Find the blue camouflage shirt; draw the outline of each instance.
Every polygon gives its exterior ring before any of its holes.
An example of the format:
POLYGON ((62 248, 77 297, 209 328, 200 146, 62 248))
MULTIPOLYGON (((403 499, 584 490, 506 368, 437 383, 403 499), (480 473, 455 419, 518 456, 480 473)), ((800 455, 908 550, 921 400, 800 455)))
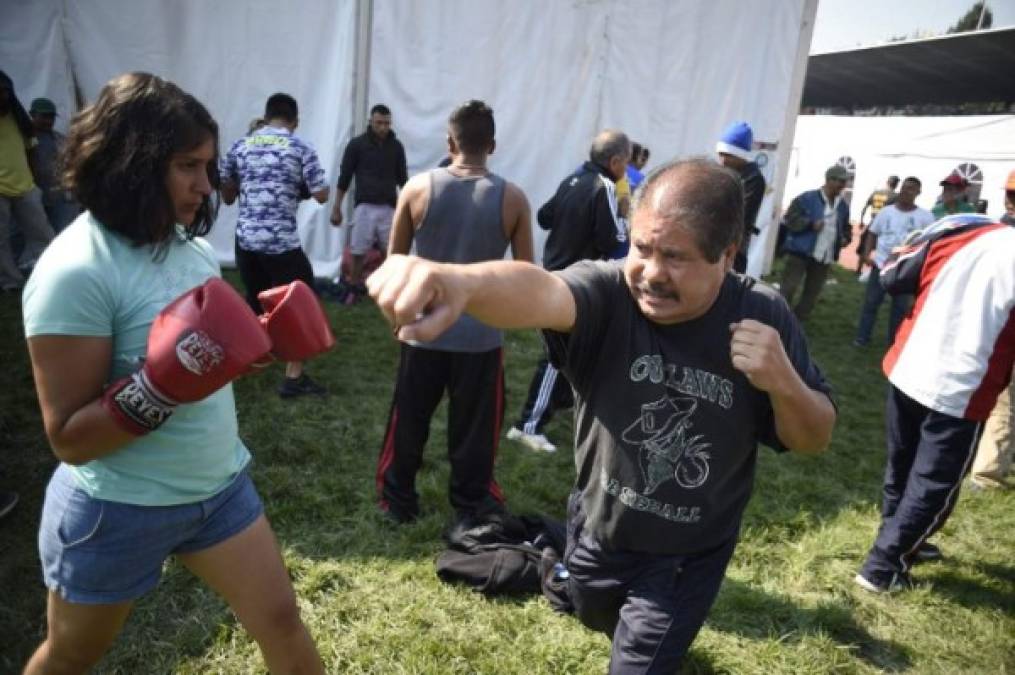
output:
POLYGON ((277 254, 300 248, 301 244, 295 216, 299 202, 300 185, 304 182, 311 193, 324 189, 328 184, 315 150, 284 127, 264 126, 235 142, 221 161, 221 177, 239 186, 239 216, 236 230, 237 244, 245 250, 264 253, 277 254))

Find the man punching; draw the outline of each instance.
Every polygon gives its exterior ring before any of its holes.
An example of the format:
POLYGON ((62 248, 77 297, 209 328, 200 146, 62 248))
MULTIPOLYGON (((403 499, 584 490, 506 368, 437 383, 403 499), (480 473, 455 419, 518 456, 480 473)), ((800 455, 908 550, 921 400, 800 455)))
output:
POLYGON ((633 207, 631 252, 624 263, 584 261, 555 273, 525 263, 500 261, 467 265, 437 264, 417 258, 393 257, 369 279, 370 292, 403 340, 431 340, 463 312, 498 328, 543 328, 552 362, 568 377, 576 394, 575 443, 577 478, 569 504, 566 562, 570 594, 582 623, 613 637, 610 673, 671 673, 676 671, 714 601, 735 546, 744 509, 751 494, 758 443, 808 454, 821 452, 829 442, 836 415, 824 377, 809 356, 803 332, 777 292, 751 278, 729 273, 743 230, 743 192, 737 175, 711 161, 696 159, 667 164, 649 176, 633 207))

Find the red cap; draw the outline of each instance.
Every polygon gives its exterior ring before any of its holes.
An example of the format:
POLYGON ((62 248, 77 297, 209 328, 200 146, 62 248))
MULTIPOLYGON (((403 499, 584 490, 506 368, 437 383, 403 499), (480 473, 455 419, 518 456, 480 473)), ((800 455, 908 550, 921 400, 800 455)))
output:
POLYGON ((957 173, 953 172, 938 184, 941 186, 950 186, 960 188, 968 187, 968 181, 957 173))

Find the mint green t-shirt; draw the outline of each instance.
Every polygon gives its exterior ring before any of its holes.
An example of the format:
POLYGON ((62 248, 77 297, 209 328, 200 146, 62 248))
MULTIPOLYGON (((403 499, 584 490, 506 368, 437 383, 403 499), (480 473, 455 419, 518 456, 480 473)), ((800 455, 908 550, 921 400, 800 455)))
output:
MULTIPOLYGON (((154 261, 151 246, 134 247, 129 240, 105 228, 86 211, 58 235, 42 254, 22 294, 25 336, 62 335, 112 338, 113 345, 108 381, 113 382, 138 369, 143 362, 150 326, 159 311, 180 295, 221 273, 211 246, 202 239, 172 241, 163 260, 154 261)), ((140 437, 108 455, 79 466, 69 466, 83 490, 97 499, 151 506, 181 504, 204 500, 224 489, 251 459, 248 451, 239 438, 232 385, 227 385, 201 401, 180 405, 166 423, 152 433, 140 437)))

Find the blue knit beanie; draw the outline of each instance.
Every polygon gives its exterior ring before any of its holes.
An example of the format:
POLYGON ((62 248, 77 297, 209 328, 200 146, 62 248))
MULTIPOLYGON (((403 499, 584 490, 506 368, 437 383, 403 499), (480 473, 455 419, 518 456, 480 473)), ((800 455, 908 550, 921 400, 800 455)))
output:
POLYGON ((753 159, 753 133, 751 128, 746 122, 738 121, 729 126, 724 132, 716 146, 716 152, 732 155, 749 161, 753 159))

